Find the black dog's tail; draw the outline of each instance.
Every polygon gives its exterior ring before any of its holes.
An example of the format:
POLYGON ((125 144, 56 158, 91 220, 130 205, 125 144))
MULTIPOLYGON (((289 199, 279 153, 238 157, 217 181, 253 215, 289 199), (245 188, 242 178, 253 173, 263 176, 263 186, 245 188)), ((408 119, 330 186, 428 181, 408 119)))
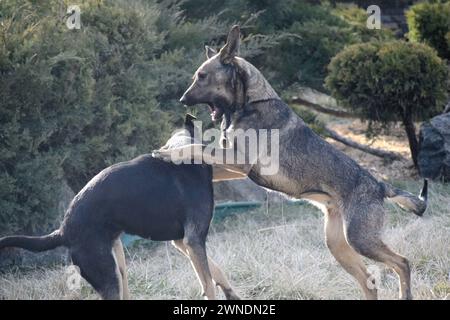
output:
POLYGON ((37 252, 50 250, 60 246, 64 246, 64 241, 62 235, 58 229, 50 234, 43 236, 7 236, 0 239, 0 250, 7 247, 16 247, 25 249, 31 251, 37 252))
POLYGON ((428 195, 428 182, 426 178, 424 181, 423 187, 419 196, 416 196, 408 192, 394 187, 388 184, 383 184, 385 191, 385 196, 399 205, 404 208, 410 210, 415 214, 421 217, 425 211, 427 207, 428 195))

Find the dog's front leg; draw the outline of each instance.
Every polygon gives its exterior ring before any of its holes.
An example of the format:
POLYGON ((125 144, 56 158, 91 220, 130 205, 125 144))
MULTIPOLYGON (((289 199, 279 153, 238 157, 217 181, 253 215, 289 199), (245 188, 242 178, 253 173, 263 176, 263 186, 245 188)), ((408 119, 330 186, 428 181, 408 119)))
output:
POLYGON ((235 149, 209 148, 202 144, 193 144, 171 149, 164 149, 154 150, 152 154, 153 157, 161 159, 168 162, 172 162, 176 164, 186 163, 191 164, 191 163, 198 164, 207 164, 224 168, 225 170, 243 175, 247 175, 251 169, 252 165, 248 163, 240 163, 237 159, 246 159, 239 151, 235 149))
POLYGON ((221 165, 213 165, 213 182, 215 182, 229 180, 243 179, 247 177, 247 173, 243 172, 244 171, 239 171, 227 168, 221 165))

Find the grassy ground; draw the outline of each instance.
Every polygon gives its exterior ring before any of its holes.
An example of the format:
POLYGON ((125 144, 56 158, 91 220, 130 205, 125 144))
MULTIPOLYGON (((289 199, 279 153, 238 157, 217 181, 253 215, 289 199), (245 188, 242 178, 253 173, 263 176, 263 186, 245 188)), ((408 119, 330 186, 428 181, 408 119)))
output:
MULTIPOLYGON (((294 205, 286 204, 270 204, 246 214, 231 216, 212 225, 208 241, 208 251, 226 273, 239 294, 245 299, 361 299, 362 295, 357 284, 335 261, 324 245, 323 236, 323 214, 308 204, 294 205)), ((431 183, 430 206, 424 217, 419 218, 388 203, 384 239, 393 249, 409 258, 412 268, 412 284, 413 294, 416 299, 450 299, 450 185, 431 183)), ((127 257, 130 288, 133 299, 200 299, 200 287, 188 261, 169 244, 144 242, 127 249, 127 257)), ((66 266, 19 268, 3 271, 0 275, 0 299, 99 299, 84 280, 80 289, 70 290, 67 285, 68 275, 66 266)), ((379 295, 381 299, 396 299, 398 294, 398 283, 396 275, 382 265, 366 260, 374 269, 380 271, 380 284, 379 295)), ((420 188, 420 184, 403 182, 397 185, 416 193, 420 188)))

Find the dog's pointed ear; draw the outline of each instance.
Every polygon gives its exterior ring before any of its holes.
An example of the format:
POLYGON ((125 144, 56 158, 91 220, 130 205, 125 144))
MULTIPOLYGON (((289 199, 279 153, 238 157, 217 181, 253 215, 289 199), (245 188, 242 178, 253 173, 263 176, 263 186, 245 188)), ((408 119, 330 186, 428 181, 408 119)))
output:
POLYGON ((217 51, 210 47, 206 45, 205 46, 205 52, 207 59, 209 59, 215 55, 216 53, 217 55, 217 51))
POLYGON ((226 44, 222 47, 219 53, 220 53, 220 61, 225 64, 228 64, 232 62, 233 58, 237 55, 238 55, 240 43, 240 28, 238 25, 234 25, 229 32, 226 44))
POLYGON ((184 126, 185 125, 187 127, 192 127, 193 129, 194 125, 193 121, 198 119, 197 118, 191 114, 187 113, 185 116, 184 126))

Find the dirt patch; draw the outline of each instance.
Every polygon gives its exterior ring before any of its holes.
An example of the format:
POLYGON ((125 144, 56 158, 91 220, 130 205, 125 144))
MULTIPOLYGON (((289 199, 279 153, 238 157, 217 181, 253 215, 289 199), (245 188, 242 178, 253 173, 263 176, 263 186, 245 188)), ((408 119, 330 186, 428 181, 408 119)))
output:
POLYGON ((388 134, 379 135, 374 139, 368 139, 365 134, 368 125, 358 120, 340 120, 338 121, 328 121, 327 126, 335 131, 339 134, 357 142, 371 147, 399 153, 407 160, 405 161, 395 161, 387 164, 383 159, 363 152, 345 145, 329 138, 326 140, 337 148, 344 152, 379 179, 388 180, 398 179, 402 180, 409 179, 419 179, 417 171, 414 167, 411 158, 408 144, 406 134, 400 124, 394 125, 388 134))

